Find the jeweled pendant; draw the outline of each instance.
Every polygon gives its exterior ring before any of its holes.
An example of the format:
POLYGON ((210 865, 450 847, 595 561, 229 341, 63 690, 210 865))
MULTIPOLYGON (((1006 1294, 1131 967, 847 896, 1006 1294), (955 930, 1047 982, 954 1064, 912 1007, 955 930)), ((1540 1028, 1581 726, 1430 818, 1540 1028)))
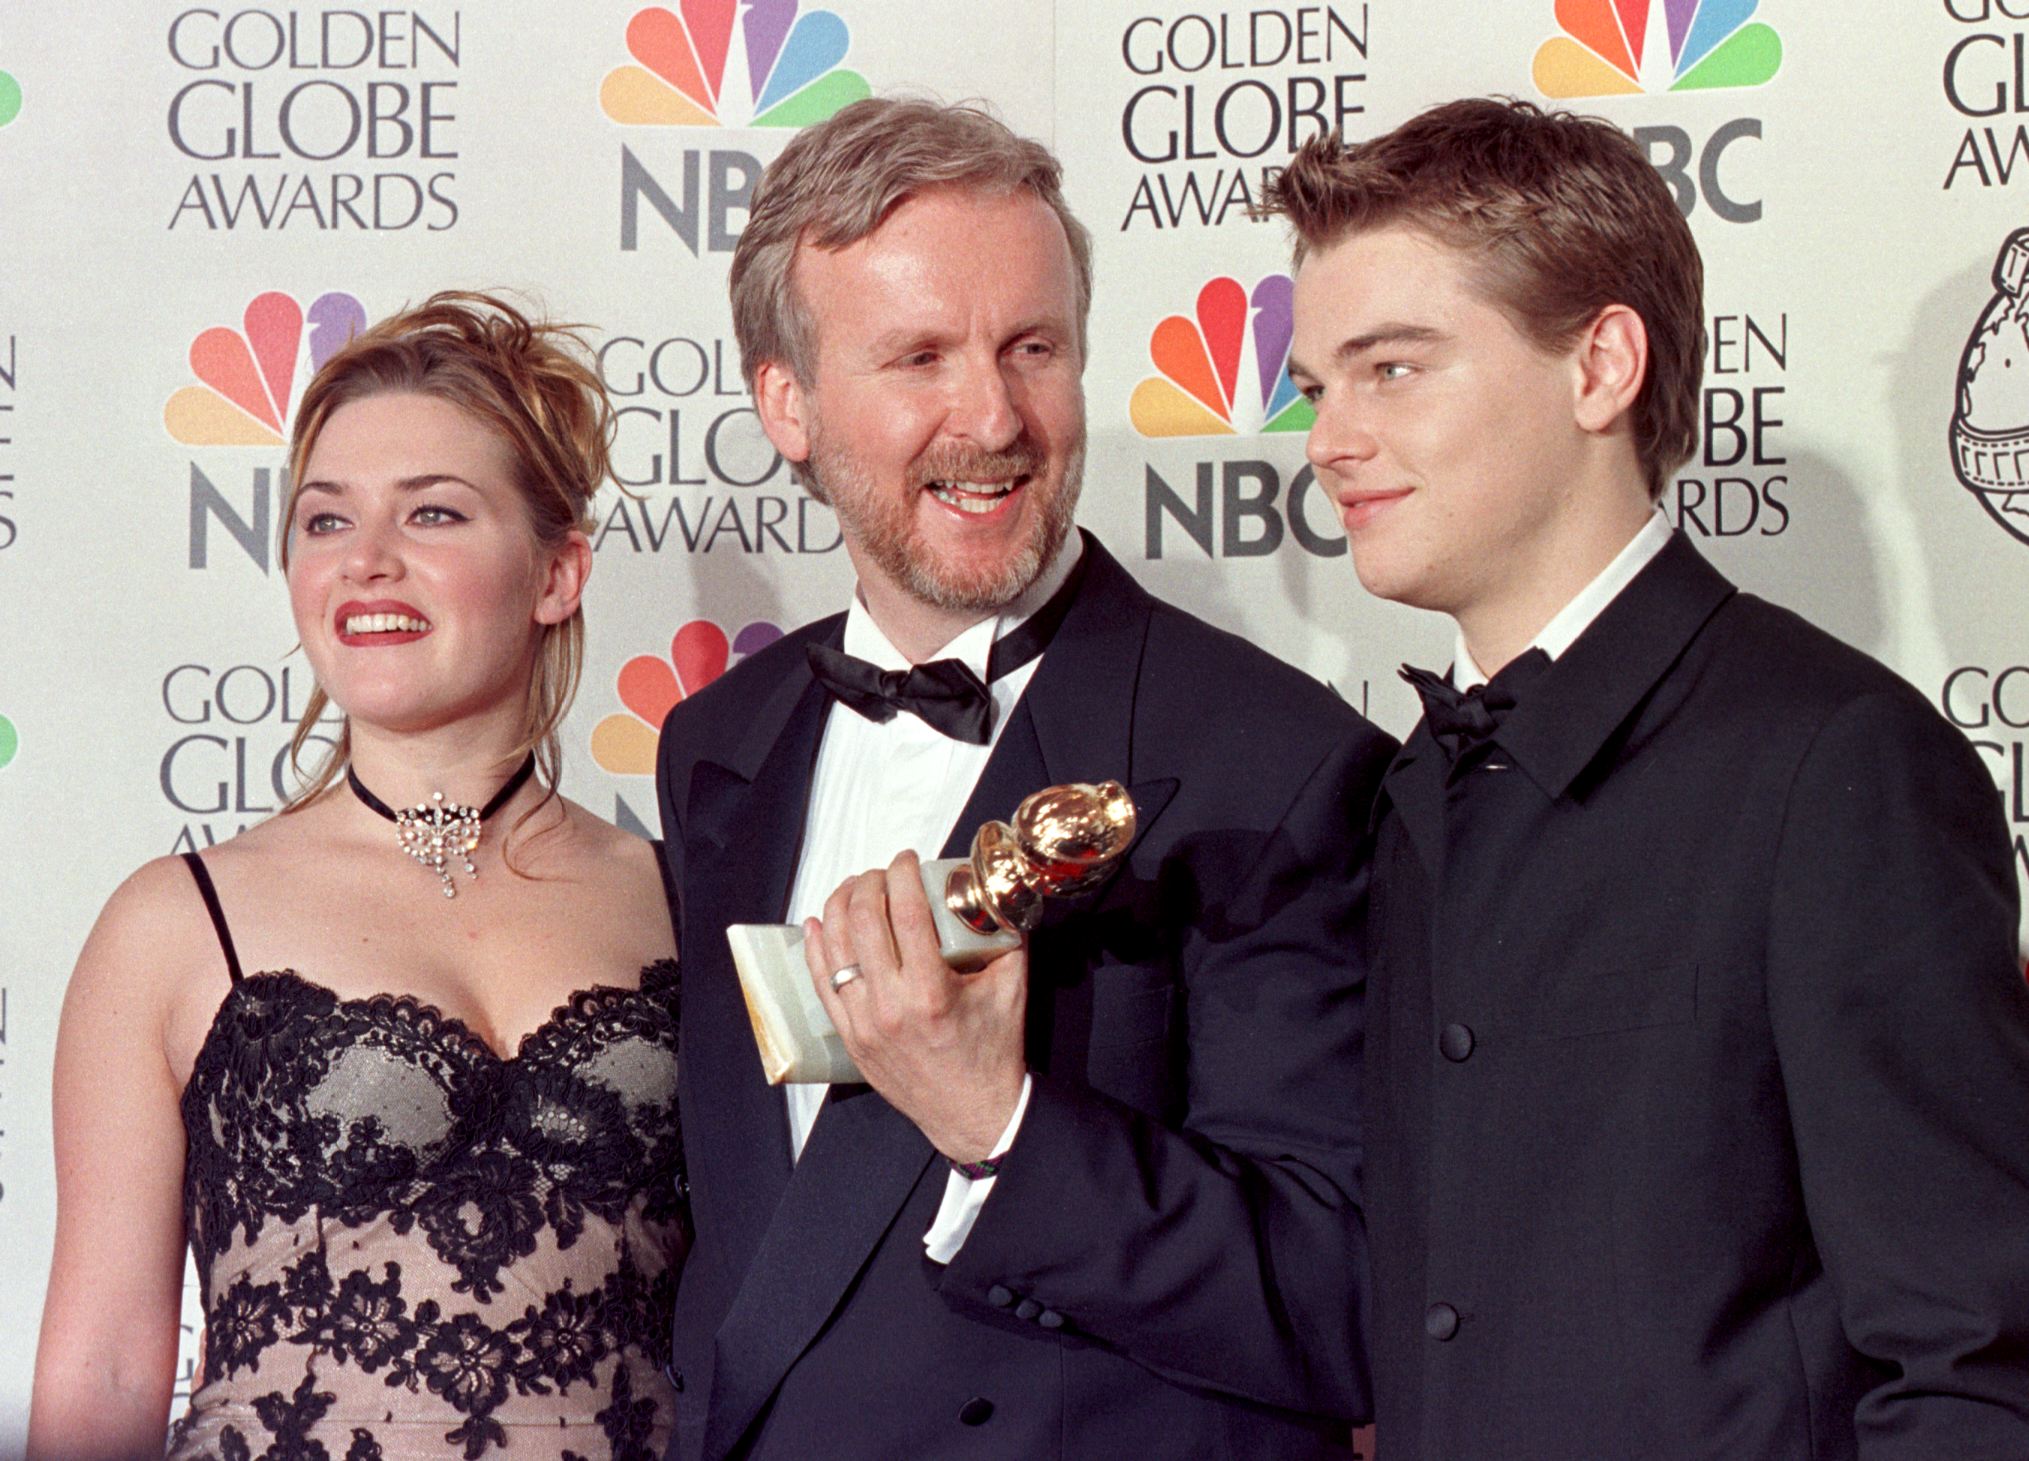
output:
POLYGON ((456 897, 456 887, 448 862, 454 859, 461 861, 468 876, 476 879, 478 870, 471 856, 481 843, 483 814, 476 807, 447 800, 443 792, 434 792, 428 801, 395 812, 396 833, 404 852, 439 876, 446 899, 456 897))
POLYGON ((456 887, 447 863, 455 859, 463 862, 467 875, 475 880, 479 873, 472 856, 480 844, 484 822, 507 803, 536 770, 533 753, 480 810, 450 800, 440 791, 414 807, 397 812, 366 788, 351 765, 346 768, 346 782, 359 801, 375 814, 395 824, 399 844, 409 856, 439 876, 445 898, 456 897, 456 887))

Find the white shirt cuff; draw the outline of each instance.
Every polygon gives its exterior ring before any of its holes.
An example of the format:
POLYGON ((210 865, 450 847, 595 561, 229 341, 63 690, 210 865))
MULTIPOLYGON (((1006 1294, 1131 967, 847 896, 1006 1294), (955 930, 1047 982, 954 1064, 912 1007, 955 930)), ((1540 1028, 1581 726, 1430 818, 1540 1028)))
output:
MULTIPOLYGON (((948 1172, 946 1190, 937 1214, 924 1239, 927 1257, 940 1264, 949 1264, 962 1248, 998 1177, 972 1179, 953 1169, 948 1172)), ((1014 1112, 990 1154, 999 1156, 1009 1150, 1020 1127, 1032 1089, 1032 1075, 1025 1075, 1014 1112)))

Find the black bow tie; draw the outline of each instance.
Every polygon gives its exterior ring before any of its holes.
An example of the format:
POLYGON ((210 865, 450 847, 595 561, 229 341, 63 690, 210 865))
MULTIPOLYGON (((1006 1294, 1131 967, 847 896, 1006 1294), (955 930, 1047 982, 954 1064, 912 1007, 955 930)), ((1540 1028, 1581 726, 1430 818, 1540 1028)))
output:
POLYGON ((1491 739, 1527 684, 1548 668, 1553 661, 1538 647, 1516 658, 1484 685, 1462 692, 1454 688, 1447 677, 1404 664, 1399 673, 1419 694, 1431 734, 1453 763, 1491 739))
POLYGON ((1046 603, 1020 625, 995 641, 989 653, 985 682, 964 662, 947 658, 919 664, 905 670, 882 670, 865 660, 822 644, 810 644, 806 653, 814 676, 838 702, 875 722, 883 724, 905 709, 948 737, 982 746, 990 743, 994 709, 988 685, 1040 657, 1068 613, 1080 585, 1089 555, 1084 555, 1046 603))
POLYGON ((813 675, 839 702, 871 720, 885 724, 903 709, 912 712, 933 728, 955 739, 982 746, 990 740, 993 707, 986 685, 970 667, 957 659, 943 659, 916 665, 906 670, 881 670, 869 662, 821 644, 811 644, 807 652, 813 675))

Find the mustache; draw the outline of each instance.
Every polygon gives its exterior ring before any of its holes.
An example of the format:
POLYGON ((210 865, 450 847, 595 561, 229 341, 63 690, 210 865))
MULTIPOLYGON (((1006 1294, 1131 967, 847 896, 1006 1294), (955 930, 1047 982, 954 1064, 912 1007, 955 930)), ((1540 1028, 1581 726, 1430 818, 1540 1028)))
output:
POLYGON ((1024 437, 1005 449, 983 451, 948 445, 930 448, 915 462, 911 475, 915 486, 924 487, 935 481, 987 481, 1038 475, 1047 464, 1047 457, 1040 445, 1024 437))

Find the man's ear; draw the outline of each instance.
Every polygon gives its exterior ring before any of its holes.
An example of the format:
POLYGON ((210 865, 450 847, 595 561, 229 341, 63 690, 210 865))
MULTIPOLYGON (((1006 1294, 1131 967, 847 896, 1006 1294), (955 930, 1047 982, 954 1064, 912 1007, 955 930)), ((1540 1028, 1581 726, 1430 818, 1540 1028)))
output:
POLYGON ((1638 314, 1626 305, 1612 304, 1603 308, 1581 332, 1573 350, 1574 418, 1581 429, 1599 434, 1610 430, 1631 410, 1648 372, 1648 343, 1645 325, 1638 314))
POLYGON ((771 360, 762 364, 756 373, 753 389, 756 410, 766 435, 783 458, 794 464, 806 463, 810 455, 811 427, 811 404, 808 392, 785 362, 771 360))

